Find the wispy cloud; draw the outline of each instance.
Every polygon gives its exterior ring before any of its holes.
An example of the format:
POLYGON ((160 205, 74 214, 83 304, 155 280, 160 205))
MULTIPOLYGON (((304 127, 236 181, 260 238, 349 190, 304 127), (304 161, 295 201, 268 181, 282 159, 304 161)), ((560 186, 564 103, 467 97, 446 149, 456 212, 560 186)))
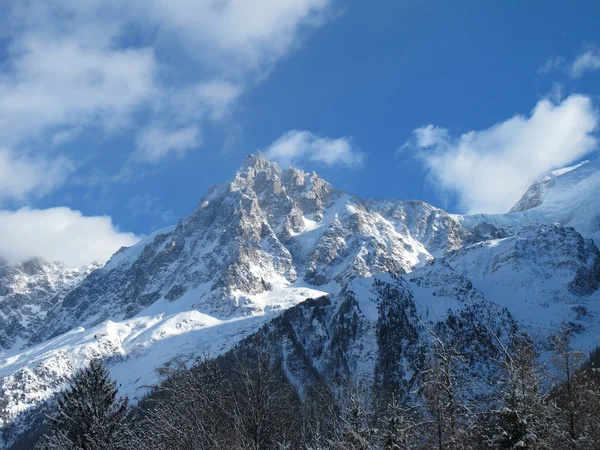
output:
POLYGON ((600 50, 596 48, 585 52, 577 56, 573 62, 570 68, 571 77, 578 78, 580 77, 586 72, 592 71, 600 69, 600 50))
POLYGON ((548 99, 539 101, 529 116, 518 115, 483 130, 469 132, 453 138, 448 130, 430 125, 414 130, 411 138, 401 149, 412 148, 443 193, 455 195, 461 209, 470 213, 497 213, 506 212, 516 203, 532 182, 550 170, 568 165, 596 149, 597 140, 593 133, 598 129, 599 116, 589 97, 573 95, 556 104, 548 99))
POLYGON ((200 128, 193 126, 187 127, 175 130, 168 130, 161 125, 148 127, 137 135, 137 151, 135 157, 139 160, 154 163, 164 159, 167 155, 172 154, 180 158, 184 155, 187 150, 200 146, 201 142, 200 128))
POLYGON ((154 92, 153 75, 155 63, 151 50, 114 50, 87 48, 72 40, 63 39, 57 40, 37 38, 26 38, 13 48, 11 69, 0 78, 0 136, 5 143, 15 145, 42 132, 64 127, 72 127, 84 123, 93 123, 98 126, 115 128, 126 122, 131 112, 154 92))
POLYGON ((360 165, 363 161, 364 156, 354 144, 351 139, 344 137, 334 139, 326 137, 320 137, 308 131, 303 131, 293 130, 286 133, 270 145, 265 151, 265 156, 279 162, 284 165, 288 165, 305 162, 317 162, 332 166, 343 166, 348 167, 360 165))
POLYGON ((164 208, 159 197, 146 193, 142 194, 139 194, 131 198, 127 204, 127 209, 132 217, 143 217, 147 219, 150 218, 156 227, 163 226, 167 224, 171 224, 176 222, 177 218, 174 212, 171 210, 164 208))
MULTIPOLYGON (((201 127, 223 120, 242 95, 267 73, 275 62, 297 48, 307 30, 313 29, 322 23, 331 5, 331 0, 297 0, 252 2, 233 0, 227 2, 175 0, 134 0, 127 2, 112 0, 10 0, 0 18, 0 42, 7 57, 0 66, 0 143, 17 154, 31 142, 51 142, 56 147, 77 140, 91 127, 109 136, 123 130, 141 130, 137 138, 138 146, 129 162, 141 161, 155 163, 172 154, 181 155, 187 149, 200 146, 201 127)), ((28 145, 29 152, 37 147, 37 159, 62 161, 66 157, 55 152, 48 154, 46 147, 28 145)), ((64 180, 70 172, 66 171, 58 179, 64 180)))
POLYGON ((64 180, 74 169, 74 164, 66 158, 62 157, 48 158, 42 155, 17 154, 7 148, 0 148, 0 204, 8 200, 24 201, 30 197, 42 195, 51 191, 61 184, 64 180))
POLYGON ((591 46, 585 51, 579 54, 571 61, 561 56, 554 57, 547 60, 541 68, 537 71, 541 75, 547 75, 556 71, 561 72, 572 78, 576 79, 580 78, 586 73, 600 69, 600 49, 596 46, 591 46))
POLYGON ((559 56, 548 59, 543 66, 538 69, 538 73, 541 75, 546 75, 551 73, 556 70, 563 70, 566 64, 566 60, 563 57, 559 56))

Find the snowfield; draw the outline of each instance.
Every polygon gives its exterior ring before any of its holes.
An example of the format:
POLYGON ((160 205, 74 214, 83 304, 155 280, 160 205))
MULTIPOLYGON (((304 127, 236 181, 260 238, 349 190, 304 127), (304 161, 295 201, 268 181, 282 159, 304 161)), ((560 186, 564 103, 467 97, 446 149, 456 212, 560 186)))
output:
POLYGON ((214 356, 225 352, 245 337, 254 332, 279 312, 291 307, 308 298, 323 296, 325 292, 305 287, 277 286, 271 291, 245 299, 264 306, 264 310, 255 314, 240 316, 222 320, 190 308, 198 292, 191 292, 176 304, 165 301, 157 302, 131 319, 117 322, 109 320, 89 328, 79 327, 46 342, 21 350, 4 351, 0 359, 0 376, 4 381, 4 388, 18 395, 19 401, 11 405, 13 414, 17 414, 51 397, 58 387, 62 386, 78 368, 84 367, 92 358, 105 358, 111 362, 111 373, 119 382, 120 393, 129 396, 134 402, 142 397, 159 379, 157 368, 179 360, 190 362, 198 358, 214 356))

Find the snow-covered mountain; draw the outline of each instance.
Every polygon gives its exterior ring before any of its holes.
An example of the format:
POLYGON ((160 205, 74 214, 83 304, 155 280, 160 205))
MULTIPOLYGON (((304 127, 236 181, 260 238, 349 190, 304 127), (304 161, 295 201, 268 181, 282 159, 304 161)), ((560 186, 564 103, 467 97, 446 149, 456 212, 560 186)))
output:
POLYGON ((575 323, 581 332, 578 338, 584 348, 599 344, 600 328, 600 293, 598 289, 600 281, 600 253, 592 240, 585 239, 573 229, 555 224, 536 226, 526 226, 517 234, 508 238, 489 240, 468 246, 442 260, 449 267, 472 282, 474 287, 497 305, 506 308, 530 334, 543 340, 563 322, 575 323))
POLYGON ((277 164, 267 161, 260 153, 248 157, 231 182, 210 188, 194 212, 175 226, 158 231, 131 248, 122 249, 103 268, 96 271, 71 292, 51 311, 31 342, 39 343, 78 326, 90 327, 106 320, 121 320, 134 317, 152 305, 185 304, 221 320, 292 306, 293 302, 263 301, 265 294, 280 286, 299 286, 326 287, 326 293, 353 276, 367 277, 377 273, 405 273, 437 256, 459 249, 472 234, 445 212, 422 202, 364 200, 352 197, 336 189, 316 175, 293 169, 282 171, 277 164))
POLYGON ((386 275, 354 279, 338 295, 306 301, 286 311, 258 332, 269 345, 270 352, 281 360, 286 374, 301 395, 312 385, 325 381, 334 383, 345 377, 361 382, 364 387, 375 382, 377 395, 394 392, 399 395, 408 394, 422 363, 421 352, 430 338, 427 329, 434 323, 442 323, 449 338, 470 357, 466 369, 476 378, 482 380, 489 373, 485 368, 499 353, 492 335, 498 335, 508 339, 515 330, 515 321, 507 310, 492 303, 465 278, 455 273, 445 264, 435 263, 410 274, 398 276, 386 275))
POLYGON ((586 238, 592 239, 598 244, 600 240, 600 171, 600 158, 578 164, 574 166, 553 171, 536 182, 530 187, 516 205, 506 214, 482 214, 470 216, 458 217, 466 228, 472 228, 481 223, 486 223, 513 233, 525 224, 533 223, 550 224, 556 222, 564 226, 573 227, 586 238))
POLYGON ((0 348, 4 349, 13 348, 19 348, 29 340, 32 334, 40 328, 49 310, 60 302, 64 296, 94 270, 98 268, 97 264, 74 269, 65 268, 61 262, 47 262, 40 259, 33 259, 19 264, 13 264, 0 260, 0 348))
POLYGON ((249 156, 230 182, 210 188, 193 213, 173 226, 157 231, 134 246, 119 250, 104 267, 92 271, 82 281, 66 270, 57 270, 54 280, 44 295, 33 295, 34 287, 14 301, 6 294, 11 278, 0 278, 0 310, 16 325, 4 327, 0 363, 2 390, 14 415, 50 398, 77 369, 95 357, 106 357, 123 393, 139 399, 158 378, 154 369, 179 359, 192 362, 197 356, 221 354, 260 329, 280 344, 289 375, 300 390, 315 372, 327 377, 344 370, 361 377, 401 386, 410 382, 415 349, 423 342, 425 324, 443 320, 481 362, 494 347, 480 332, 490 326, 504 336, 520 324, 542 342, 565 321, 578 331, 576 342, 583 350, 594 347, 600 334, 600 253, 592 240, 594 231, 587 219, 600 216, 600 203, 594 198, 600 188, 599 163, 591 162, 555 173, 531 187, 513 211, 504 215, 457 216, 418 201, 359 199, 336 189, 317 175, 294 169, 283 170, 259 154, 249 156))

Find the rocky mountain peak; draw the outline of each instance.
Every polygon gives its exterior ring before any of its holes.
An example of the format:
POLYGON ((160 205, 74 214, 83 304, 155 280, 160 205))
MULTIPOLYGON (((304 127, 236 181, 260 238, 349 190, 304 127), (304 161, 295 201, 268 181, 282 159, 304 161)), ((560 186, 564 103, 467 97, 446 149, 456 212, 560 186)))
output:
POLYGON ((532 184, 517 203, 510 209, 509 213, 520 212, 529 210, 541 205, 544 197, 548 188, 553 186, 555 182, 555 177, 549 176, 544 176, 544 177, 532 184))
POLYGON ((270 195, 280 195, 289 197, 296 202, 302 202, 306 199, 319 199, 323 200, 331 193, 335 192, 337 196, 342 195, 341 191, 337 190, 329 183, 320 177, 316 172, 308 173, 293 167, 283 170, 276 162, 268 160, 260 151, 245 157, 244 162, 229 186, 229 192, 241 190, 250 195, 254 194, 262 200, 267 200, 270 195))
POLYGON ((244 159, 240 170, 251 170, 260 171, 265 169, 265 168, 276 164, 266 159, 262 152, 258 151, 251 154, 247 154, 244 159))
POLYGON ((235 178, 231 184, 232 190, 249 188, 249 189, 253 188, 256 182, 261 183, 265 181, 275 182, 275 181, 280 179, 281 169, 277 163, 267 160, 259 150, 257 153, 246 155, 246 156, 241 167, 237 172, 235 178))
POLYGON ((346 283, 355 277, 364 277, 379 273, 405 273, 432 258, 457 248, 469 234, 456 220, 443 211, 421 202, 365 200, 349 196, 317 175, 294 168, 283 170, 259 152, 247 156, 232 180, 227 183, 211 187, 191 215, 174 226, 154 233, 133 247, 119 252, 105 266, 79 285, 62 300, 61 307, 54 309, 31 342, 39 342, 78 326, 95 325, 107 319, 118 320, 127 319, 160 302, 184 302, 205 313, 222 318, 255 313, 276 307, 278 303, 263 302, 258 296, 267 296, 274 290, 300 282, 318 286, 346 283))

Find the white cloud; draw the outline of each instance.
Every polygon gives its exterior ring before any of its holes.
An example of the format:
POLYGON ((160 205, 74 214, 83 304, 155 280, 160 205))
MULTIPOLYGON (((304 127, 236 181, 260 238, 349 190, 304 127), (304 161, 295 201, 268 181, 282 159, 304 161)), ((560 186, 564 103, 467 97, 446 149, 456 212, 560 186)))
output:
POLYGON ((418 149, 418 155, 440 188, 457 196, 460 207, 470 213, 499 213, 508 211, 519 199, 531 183, 550 170, 565 166, 583 157, 596 148, 597 141, 593 134, 597 130, 599 117, 589 98, 581 95, 572 95, 558 104, 546 99, 539 101, 528 118, 518 115, 484 130, 468 132, 452 139, 447 130, 430 125, 414 130, 410 145, 418 149))
POLYGON ((421 148, 428 148, 439 145, 445 142, 449 139, 449 135, 447 130, 442 128, 436 127, 430 124, 426 126, 415 130, 414 131, 414 137, 415 137, 417 146, 421 148))
POLYGON ((537 72, 541 75, 546 75, 555 71, 558 71, 564 73, 573 78, 579 78, 588 72, 600 69, 600 50, 596 47, 591 47, 590 49, 576 56, 574 60, 571 62, 560 56, 549 59, 537 72))
POLYGON ((62 207, 41 210, 23 208, 16 211, 0 211, 0 255, 9 262, 21 262, 34 257, 41 257, 50 261, 60 260, 70 267, 76 267, 96 261, 103 264, 122 246, 130 246, 137 242, 138 237, 131 233, 123 233, 118 231, 108 216, 84 216, 78 211, 62 207))
POLYGON ((294 47, 300 30, 304 26, 316 26, 322 21, 322 15, 331 4, 331 0, 263 0, 256 2, 241 0, 216 1, 212 0, 195 1, 185 0, 144 0, 140 4, 162 28, 168 34, 193 43, 190 47, 197 58, 209 59, 211 65, 232 75, 248 69, 260 69, 277 59, 294 47))
POLYGON ((219 119, 226 113, 228 109, 237 99, 241 95, 242 87, 229 82, 218 80, 198 84, 193 90, 193 92, 197 98, 199 103, 205 105, 208 111, 213 119, 219 119))
POLYGON ((596 49, 593 49, 578 55, 572 64, 570 70, 571 76, 575 78, 579 78, 586 72, 600 69, 600 51, 596 49))
POLYGON ((559 56, 548 59, 544 65, 538 69, 538 74, 542 75, 546 75, 556 70, 563 70, 567 61, 562 57, 559 56))
POLYGON ((355 147, 350 139, 345 137, 335 139, 319 137, 308 131, 303 131, 293 130, 286 133, 268 147, 265 152, 265 156, 279 162, 284 165, 288 165, 304 161, 317 162, 323 163, 328 165, 349 166, 353 166, 360 165, 363 160, 363 154, 355 147))
POLYGON ((31 195, 40 195, 51 191, 63 182, 64 178, 71 173, 74 167, 70 161, 64 158, 54 158, 50 159, 40 156, 18 155, 6 148, 0 148, 0 204, 4 201, 14 199, 22 201, 31 195))
POLYGON ((177 125, 181 126, 192 123, 197 123, 208 117, 212 120, 217 121, 225 117, 229 112, 243 92, 243 86, 221 80, 211 80, 204 82, 199 82, 183 88, 167 89, 163 91, 153 99, 153 105, 155 116, 169 122, 174 126, 177 125))
POLYGON ((86 122, 113 128, 126 121, 130 113, 153 93, 153 75, 155 64, 152 52, 148 50, 112 50, 87 48, 72 40, 46 40, 39 38, 26 38, 13 51, 11 69, 0 76, 0 136, 4 143, 14 145, 43 131, 52 130, 58 127, 74 127, 86 122))
POLYGON ((0 141, 5 149, 0 152, 0 200, 15 200, 22 201, 29 192, 44 194, 50 192, 65 181, 76 166, 67 162, 73 158, 54 152, 52 148, 78 137, 84 125, 89 124, 112 130, 128 123, 131 113, 154 92, 153 75, 155 62, 151 50, 110 50, 85 47, 73 40, 69 40, 24 36, 12 46, 9 61, 0 68, 0 141), (53 145, 39 145, 50 141, 53 145))
MULTIPOLYGON (((128 127, 145 129, 137 140, 146 149, 144 161, 157 162, 171 153, 182 154, 186 148, 196 146, 205 120, 218 121, 225 117, 240 96, 267 73, 276 61, 297 47, 306 29, 313 29, 321 23, 332 0, 268 0, 257 2, 242 0, 133 0, 129 2, 114 0, 12 0, 6 4, 0 19, 0 45, 5 45, 6 57, 0 66, 0 143, 19 154, 27 143, 51 142, 56 147, 80 138, 88 127, 97 127, 108 133, 128 127), (148 143, 147 136, 158 137, 159 143, 148 143), (162 131, 154 129, 152 123, 163 123, 162 131)), ((40 146, 37 153, 42 154, 48 150, 40 146)))
POLYGON ((197 127, 192 126, 176 130, 169 130, 162 126, 152 126, 142 131, 137 137, 137 147, 136 158, 139 160, 153 163, 161 160, 169 154, 173 154, 177 157, 182 157, 186 151, 192 148, 200 146, 201 142, 200 129, 197 127))
MULTIPOLYGON (((320 26, 332 0, 267 0, 256 2, 241 0, 134 0, 127 2, 116 0, 10 0, 3 6, 0 21, 0 203, 9 200, 25 201, 29 196, 47 193, 60 186, 87 155, 75 154, 75 141, 83 137, 90 127, 109 135, 115 132, 138 130, 134 152, 129 162, 158 162, 170 155, 181 156, 189 149, 201 145, 201 129, 205 122, 223 120, 241 96, 268 73, 275 62, 298 47, 306 30, 320 26), (68 142, 72 144, 70 154, 59 154, 68 142)), ((135 243, 136 236, 115 230, 109 217, 85 217, 67 208, 54 208, 45 210, 0 211, 0 255, 11 260, 21 260, 35 256, 63 260, 70 266, 94 260, 105 261, 119 246, 135 243)), ((125 173, 133 173, 136 167, 126 167, 125 173)))

